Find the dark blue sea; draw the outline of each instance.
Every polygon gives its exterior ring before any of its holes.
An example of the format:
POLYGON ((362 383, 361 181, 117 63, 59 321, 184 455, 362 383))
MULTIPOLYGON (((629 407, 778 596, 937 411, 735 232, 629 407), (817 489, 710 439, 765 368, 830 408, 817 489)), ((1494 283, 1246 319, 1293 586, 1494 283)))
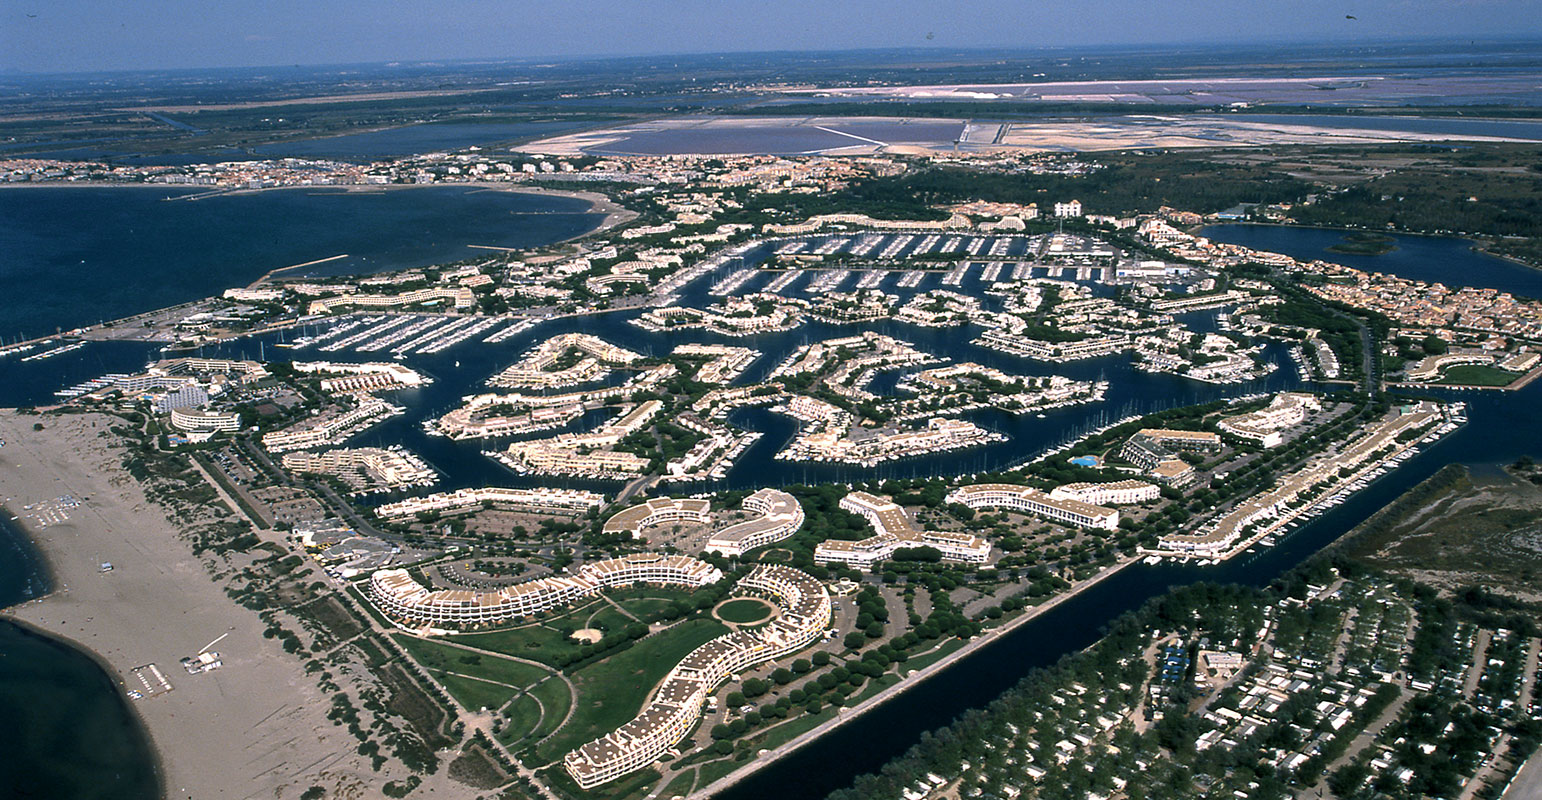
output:
POLYGON ((347 254, 310 271, 323 274, 378 272, 457 260, 487 253, 467 245, 521 248, 545 245, 592 231, 603 219, 586 200, 470 187, 412 187, 350 192, 339 188, 296 188, 190 199, 198 190, 145 187, 46 187, 0 188, 0 298, 0 339, 31 338, 218 294, 227 288, 247 285, 271 270, 347 254))

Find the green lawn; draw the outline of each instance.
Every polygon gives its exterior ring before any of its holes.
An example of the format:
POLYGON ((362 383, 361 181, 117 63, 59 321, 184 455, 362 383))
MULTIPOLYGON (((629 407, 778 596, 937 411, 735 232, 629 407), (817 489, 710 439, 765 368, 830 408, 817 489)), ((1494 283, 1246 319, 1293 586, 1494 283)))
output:
POLYGON ((1441 383, 1474 386, 1506 386, 1522 376, 1518 374, 1485 365, 1467 364, 1450 367, 1444 371, 1441 383))
POLYGON ((536 686, 531 692, 540 702, 546 713, 534 735, 538 739, 550 735, 564 720, 572 703, 572 694, 565 683, 558 678, 553 678, 536 686))
MULTIPOLYGON (((577 653, 581 643, 568 637, 568 633, 560 630, 554 630, 543 625, 530 625, 524 627, 487 633, 458 636, 455 640, 466 645, 538 661, 555 666, 559 655, 577 653)), ((581 628, 582 624, 572 624, 572 631, 581 628)))
POLYGON ((672 603, 671 599, 652 597, 642 597, 618 601, 623 608, 641 620, 647 622, 657 621, 664 610, 668 608, 672 603))
POLYGON ((508 717, 498 737, 500 741, 507 746, 524 739, 534 732, 541 717, 541 707, 536 698, 530 695, 523 695, 512 703, 507 711, 508 717))
POLYGON ((431 671, 460 673, 518 687, 527 687, 542 679, 551 672, 539 667, 493 656, 473 653, 437 642, 403 635, 396 635, 396 641, 422 665, 431 671))
POLYGON ((739 598, 722 603, 715 611, 716 615, 728 622, 746 624, 759 622, 769 618, 771 611, 770 606, 762 600, 750 598, 739 598))
POLYGON ((699 782, 702 787, 708 786, 714 781, 727 775, 742 766, 745 762, 736 761, 734 757, 730 756, 721 760, 706 763, 699 770, 699 782))
POLYGON ((496 683, 434 671, 434 676, 462 706, 474 712, 482 708, 494 710, 502 707, 519 690, 496 683))
POLYGON ((574 748, 615 729, 632 719, 641 708, 655 685, 688 653, 711 639, 728 632, 728 628, 715 620, 691 619, 641 640, 630 648, 579 670, 571 676, 578 692, 573 719, 553 737, 537 748, 537 757, 544 762, 555 760, 574 748))
POLYGON ((953 637, 934 652, 911 657, 899 667, 906 674, 919 670, 936 662, 964 646, 967 642, 953 637))
POLYGON ((690 794, 695 780, 695 771, 693 770, 675 776, 659 795, 662 800, 669 800, 675 797, 683 797, 690 794))
POLYGON ((607 633, 613 633, 625 630, 628 625, 635 624, 633 620, 614 607, 607 604, 604 608, 597 610, 588 621, 588 627, 601 629, 607 633))
POLYGON ((836 715, 838 709, 834 707, 827 707, 817 714, 811 715, 805 713, 770 728, 761 734, 752 736, 748 739, 756 749, 773 749, 814 728, 836 715))

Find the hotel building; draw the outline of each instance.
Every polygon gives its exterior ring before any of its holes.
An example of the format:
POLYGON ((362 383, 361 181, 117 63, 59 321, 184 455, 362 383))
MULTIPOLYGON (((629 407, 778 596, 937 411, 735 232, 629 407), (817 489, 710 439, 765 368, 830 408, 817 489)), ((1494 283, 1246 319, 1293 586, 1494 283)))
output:
POLYGON ((604 500, 601 495, 588 491, 541 487, 530 489, 488 487, 477 489, 465 489, 406 499, 377 507, 374 512, 380 519, 397 519, 411 517, 424 512, 453 512, 480 508, 485 503, 504 506, 571 511, 583 511, 603 505, 604 500))
POLYGON ((412 290, 395 295, 367 295, 349 294, 310 301, 307 310, 307 314, 327 314, 341 308, 356 307, 382 308, 412 305, 440 300, 449 300, 456 309, 470 308, 476 304, 475 296, 470 289, 463 287, 444 288, 434 287, 412 290))
POLYGON ((785 566, 760 565, 736 586, 747 594, 763 596, 777 604, 782 613, 772 622, 754 631, 737 631, 712 639, 684 657, 663 680, 648 703, 636 717, 614 731, 584 745, 564 756, 564 767, 581 788, 590 789, 650 765, 683 739, 698 722, 709 695, 721 684, 754 665, 798 651, 817 640, 831 622, 831 599, 822 584, 803 572, 785 566))
POLYGON ((1160 494, 1159 488, 1154 484, 1130 479, 1105 483, 1074 483, 1062 485, 1050 491, 1048 497, 1058 500, 1068 499, 1094 505, 1126 505, 1142 503, 1156 500, 1160 494))
POLYGON ((1257 442, 1264 448, 1276 447, 1283 443, 1283 430, 1304 423, 1308 410, 1321 410, 1321 404, 1314 395, 1302 393, 1280 393, 1274 397, 1269 406, 1261 410, 1222 419, 1217 425, 1221 431, 1247 440, 1257 442))
POLYGON ((1218 434, 1211 432, 1158 429, 1142 429, 1134 434, 1121 448, 1119 456, 1142 469, 1151 470, 1161 463, 1173 457, 1175 451, 1194 452, 1219 452, 1223 443, 1218 434))
POLYGON ((427 485, 437 481, 437 474, 427 463, 413 453, 397 448, 357 448, 353 449, 336 449, 319 452, 296 452, 284 454, 281 462, 284 469, 298 472, 324 474, 336 476, 355 488, 363 488, 371 483, 387 488, 427 485), (367 480, 360 477, 360 471, 369 476, 367 480))
POLYGON ((665 497, 652 499, 619 512, 609 518, 603 526, 603 532, 607 534, 624 534, 641 539, 641 531, 650 526, 674 522, 707 523, 710 504, 707 500, 686 498, 678 499, 665 497))
POLYGON ((321 446, 335 443, 350 433, 361 429, 378 420, 404 410, 373 397, 362 398, 357 407, 346 411, 305 420, 285 430, 265 434, 262 441, 265 449, 275 453, 321 446))
POLYGON ((190 432, 232 432, 240 429, 240 415, 235 412, 222 412, 206 411, 190 408, 172 408, 170 412, 170 424, 180 430, 190 432))
POLYGON ((739 556, 750 550, 789 538, 800 529, 806 517, 797 499, 788 493, 765 487, 745 498, 741 506, 746 510, 758 514, 757 518, 738 523, 712 534, 704 549, 709 552, 717 552, 725 556, 739 556))
POLYGON ((443 627, 466 627, 502 622, 545 612, 593 595, 604 589, 643 583, 677 585, 695 589, 722 580, 722 572, 698 559, 677 555, 637 554, 582 565, 575 575, 542 578, 487 592, 453 589, 431 590, 417 582, 405 569, 378 570, 370 578, 370 597, 385 614, 408 625, 443 627))
MULTIPOLYGON (((1116 510, 1066 497, 1058 498, 1030 487, 1008 484, 977 484, 956 488, 945 498, 948 503, 959 503, 972 509, 999 508, 1019 511, 1077 527, 1111 530, 1117 529, 1119 516, 1116 510)), ((1129 493, 1136 494, 1132 488, 1129 493)), ((1073 489, 1073 493, 1081 490, 1073 489)))
POLYGON ((875 535, 859 541, 827 540, 816 547, 814 555, 816 563, 844 563, 859 569, 867 569, 879 562, 890 558, 897 549, 929 547, 939 550, 944 560, 981 564, 988 560, 991 547, 987 540, 965 534, 917 529, 901 507, 891 501, 863 492, 850 492, 839 504, 840 508, 862 516, 875 528, 875 535))

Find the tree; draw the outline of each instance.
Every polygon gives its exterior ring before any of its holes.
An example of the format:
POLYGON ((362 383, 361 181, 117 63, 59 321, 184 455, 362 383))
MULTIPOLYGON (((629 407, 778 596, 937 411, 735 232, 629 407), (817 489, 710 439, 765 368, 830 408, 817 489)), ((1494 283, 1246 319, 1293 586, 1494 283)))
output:
POLYGON ((843 643, 847 649, 854 650, 860 649, 867 640, 865 633, 858 631, 854 631, 844 636, 843 643))
POLYGON ((831 661, 831 656, 829 652, 825 651, 818 651, 812 655, 812 661, 814 665, 820 667, 827 666, 831 661))

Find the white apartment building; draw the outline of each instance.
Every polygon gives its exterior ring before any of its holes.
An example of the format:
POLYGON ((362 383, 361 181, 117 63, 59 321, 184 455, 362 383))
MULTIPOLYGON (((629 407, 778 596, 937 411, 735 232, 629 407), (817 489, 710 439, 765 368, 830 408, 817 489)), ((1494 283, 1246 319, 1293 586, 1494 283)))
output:
POLYGON ((1058 218, 1068 218, 1079 217, 1083 215, 1083 210, 1082 205, 1079 201, 1074 199, 1068 202, 1056 202, 1053 208, 1054 216, 1058 218))
POLYGON ((1020 511, 1078 527, 1117 530, 1119 517, 1117 510, 1072 499, 1059 499, 1030 487, 1008 484, 975 484, 954 489, 945 500, 950 503, 959 503, 972 509, 1001 508, 1020 511))
POLYGON ((764 488, 745 498, 741 505, 745 510, 760 515, 756 518, 735 524, 714 533, 709 539, 704 549, 709 552, 717 552, 725 556, 739 556, 753 549, 788 538, 800 529, 805 519, 804 510, 793 495, 774 489, 764 488))
POLYGON ((1067 484, 1057 487, 1049 492, 1049 497, 1058 500, 1073 500, 1092 505, 1126 505, 1142 503, 1156 500, 1160 495, 1159 487, 1153 484, 1132 479, 1104 483, 1091 483, 1083 482, 1067 484))
POLYGON ((170 412, 170 424, 180 430, 190 432, 232 432, 240 429, 240 415, 235 412, 222 412, 208 411, 192 408, 173 408, 170 412))
POLYGON ((859 569, 869 569, 875 564, 891 557, 895 551, 904 548, 930 547, 940 551, 944 560, 968 563, 986 563, 991 547, 987 540, 965 534, 916 529, 901 507, 889 500, 863 492, 850 492, 839 504, 840 508, 862 516, 875 528, 875 535, 859 541, 828 540, 819 544, 814 553, 816 563, 844 563, 859 569))
POLYGON ((564 767, 581 788, 588 789, 616 779, 655 762, 682 739, 698 723, 709 694, 729 678, 757 664, 800 650, 818 639, 830 623, 831 601, 822 584, 803 572, 779 565, 762 565, 741 581, 737 589, 772 600, 782 613, 766 626, 752 631, 737 631, 715 638, 686 655, 662 681, 650 701, 634 719, 617 729, 565 755, 564 767))
POLYGON ((543 487, 528 489, 497 487, 487 487, 476 489, 464 489, 411 498, 381 505, 373 510, 380 519, 397 519, 411 517, 422 512, 453 512, 480 508, 485 502, 497 505, 545 509, 583 511, 604 505, 603 495, 588 491, 543 487))
POLYGON ((512 620, 554 609, 597 593, 601 590, 641 583, 663 584, 697 588, 716 582, 724 577, 720 571, 703 561, 680 555, 635 554, 619 558, 585 564, 573 575, 542 578, 488 592, 452 589, 432 590, 419 584, 405 569, 378 570, 371 577, 369 590, 371 599, 387 615, 408 625, 442 627, 470 627, 512 620))
POLYGON ((610 517, 603 526, 603 531, 608 534, 625 533, 640 538, 642 530, 651 526, 675 522, 707 523, 711 504, 703 499, 662 497, 651 499, 617 513, 610 517))

